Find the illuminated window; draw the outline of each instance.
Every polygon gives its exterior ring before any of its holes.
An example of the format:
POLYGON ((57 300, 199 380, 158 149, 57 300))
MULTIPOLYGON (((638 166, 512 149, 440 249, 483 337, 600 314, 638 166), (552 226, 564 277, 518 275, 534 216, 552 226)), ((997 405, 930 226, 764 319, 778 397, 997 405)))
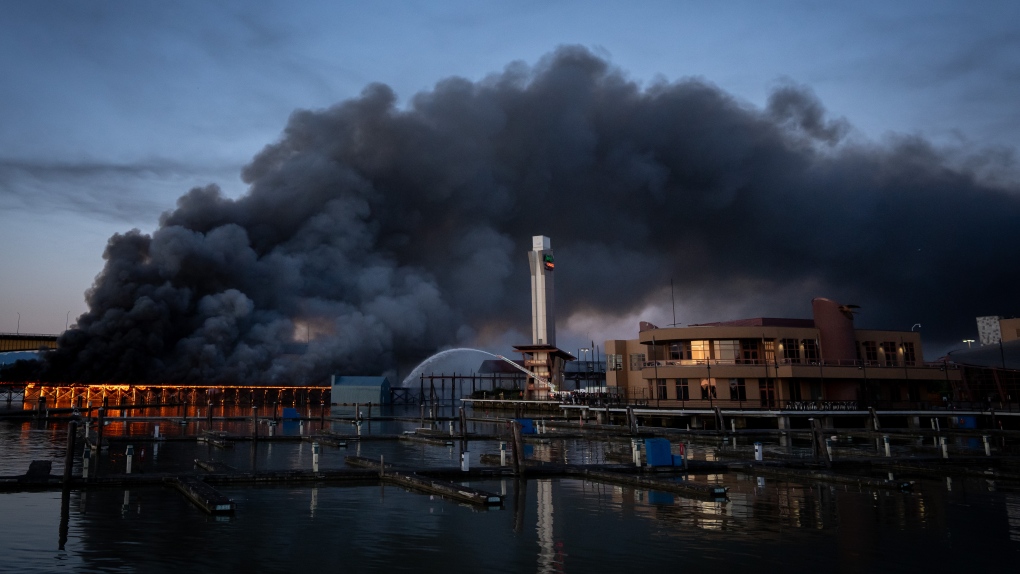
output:
POLYGON ((775 340, 767 340, 763 342, 764 360, 766 364, 771 363, 775 363, 775 340))
POLYGON ((710 342, 706 340, 692 340, 690 343, 690 359, 697 360, 706 360, 710 358, 710 342))

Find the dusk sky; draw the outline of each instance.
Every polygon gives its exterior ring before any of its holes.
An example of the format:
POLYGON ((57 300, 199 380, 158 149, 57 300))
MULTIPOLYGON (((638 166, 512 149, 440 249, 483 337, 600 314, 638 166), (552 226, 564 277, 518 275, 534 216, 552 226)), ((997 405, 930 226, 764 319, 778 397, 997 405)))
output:
MULTIPOLYGON (((561 46, 581 46, 640 86, 695 78, 733 97, 744 108, 763 110, 775 89, 790 85, 817 98, 830 122, 845 122, 844 141, 867 147, 914 135, 945 154, 947 166, 967 168, 991 187, 1017 199, 1016 149, 1020 141, 1020 7, 1018 2, 864 1, 842 4, 806 1, 742 2, 484 2, 193 2, 95 1, 42 2, 13 0, 3 3, 0 31, 0 332, 57 333, 87 310, 84 294, 104 265, 102 254, 110 236, 135 228, 150 234, 190 188, 216 183, 230 199, 247 193, 240 173, 264 147, 278 141, 294 110, 321 110, 358 96, 374 81, 391 87, 402 110, 419 93, 454 75, 477 83, 518 61, 533 67, 561 46)), ((655 309, 602 319, 560 318, 568 349, 588 338, 633 338, 637 319, 672 323, 667 301, 655 309)), ((805 289, 776 292, 776 297, 805 293, 801 299, 757 306, 736 301, 729 307, 717 301, 702 313, 678 298, 685 322, 737 319, 724 312, 758 315, 790 308, 793 316, 810 317, 810 296, 829 296, 805 289)), ((1016 267, 1016 243, 991 245, 1005 266, 1016 267)), ((943 337, 975 338, 971 309, 960 311, 972 329, 943 337)), ((912 321, 889 325, 872 316, 867 326, 908 330, 912 321)), ((1015 314, 1017 307, 982 310, 984 314, 1015 314)), ((931 317, 956 313, 954 309, 932 309, 931 317)), ((525 229, 520 240, 528 242, 533 230, 525 229)), ((557 247, 557 229, 546 231, 557 247)), ((519 278, 526 296, 528 278, 519 278)))

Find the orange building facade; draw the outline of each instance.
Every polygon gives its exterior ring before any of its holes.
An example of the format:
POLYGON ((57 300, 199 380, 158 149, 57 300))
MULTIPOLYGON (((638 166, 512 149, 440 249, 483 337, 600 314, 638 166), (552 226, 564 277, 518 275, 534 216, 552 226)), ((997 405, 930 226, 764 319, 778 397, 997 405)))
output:
POLYGON ((868 407, 914 409, 951 400, 951 390, 960 380, 960 370, 950 362, 924 362, 919 332, 854 329, 853 306, 843 306, 827 299, 817 298, 812 301, 813 319, 760 318, 662 329, 643 322, 638 339, 606 341, 607 383, 630 402, 666 407, 855 410, 868 407))

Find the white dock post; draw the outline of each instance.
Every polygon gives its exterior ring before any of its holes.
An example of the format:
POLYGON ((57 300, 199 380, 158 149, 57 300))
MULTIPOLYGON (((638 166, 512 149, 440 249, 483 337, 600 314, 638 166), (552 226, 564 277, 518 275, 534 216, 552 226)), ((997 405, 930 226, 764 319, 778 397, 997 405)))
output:
POLYGON ((312 443, 312 460, 313 472, 318 473, 319 471, 319 464, 320 446, 319 442, 316 441, 312 443))
POLYGON ((132 461, 134 452, 133 445, 127 445, 126 450, 126 474, 131 474, 132 468, 132 461))
POLYGON ((883 439, 885 455, 887 457, 891 457, 890 439, 888 435, 883 435, 883 439))

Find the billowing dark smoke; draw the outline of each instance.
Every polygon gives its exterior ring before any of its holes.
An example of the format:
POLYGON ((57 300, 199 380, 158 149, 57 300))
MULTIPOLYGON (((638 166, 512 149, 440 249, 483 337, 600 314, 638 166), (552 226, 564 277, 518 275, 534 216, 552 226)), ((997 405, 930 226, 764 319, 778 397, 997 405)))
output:
POLYGON ((552 236, 558 257, 557 299, 561 318, 578 311, 623 316, 657 301, 668 305, 671 278, 681 303, 753 302, 757 313, 809 316, 811 295, 862 305, 870 326, 903 329, 921 321, 927 341, 949 341, 972 332, 974 315, 1014 312, 1020 269, 1015 258, 1020 199, 1016 183, 993 186, 923 140, 907 137, 880 145, 848 142, 846 121, 827 119, 822 105, 805 89, 785 86, 774 92, 765 110, 746 105, 700 79, 640 86, 584 48, 561 48, 532 68, 518 63, 480 82, 446 79, 401 109, 389 87, 371 84, 360 97, 326 110, 294 112, 280 142, 266 147, 243 171, 250 191, 238 200, 224 198, 215 186, 190 190, 150 237, 135 231, 110 238, 104 270, 86 296, 90 307, 49 360, 49 377, 79 380, 225 382, 322 382, 330 372, 373 373, 422 358, 435 349, 515 328, 528 332, 527 250, 535 233, 552 236), (289 353, 295 342, 311 341, 303 354, 289 353))

